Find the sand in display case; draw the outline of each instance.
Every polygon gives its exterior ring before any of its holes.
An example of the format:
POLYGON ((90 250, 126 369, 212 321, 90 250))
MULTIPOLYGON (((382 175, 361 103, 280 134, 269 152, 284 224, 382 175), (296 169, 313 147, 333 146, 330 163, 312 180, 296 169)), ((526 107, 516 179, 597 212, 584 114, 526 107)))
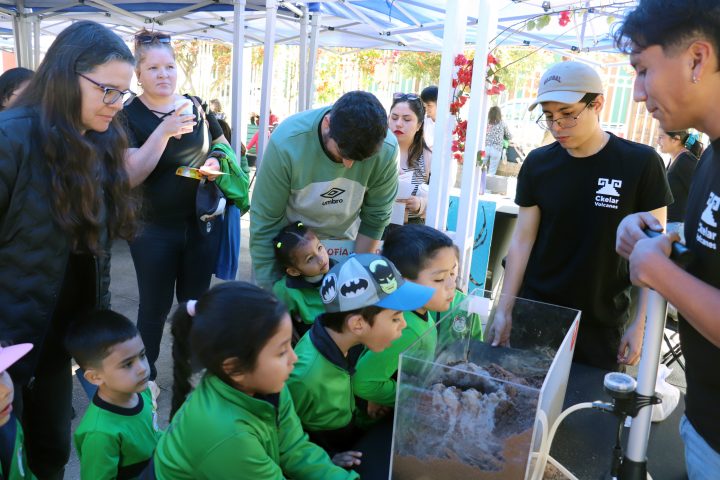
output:
POLYGON ((513 324, 509 348, 493 347, 479 339, 479 334, 492 320, 495 310, 487 292, 476 292, 443 316, 436 325, 438 342, 433 358, 425 358, 417 343, 401 354, 392 449, 391 480, 516 479, 530 478, 529 463, 532 453, 540 450, 544 423, 551 426, 562 408, 580 314, 577 310, 516 298, 512 312, 513 324))

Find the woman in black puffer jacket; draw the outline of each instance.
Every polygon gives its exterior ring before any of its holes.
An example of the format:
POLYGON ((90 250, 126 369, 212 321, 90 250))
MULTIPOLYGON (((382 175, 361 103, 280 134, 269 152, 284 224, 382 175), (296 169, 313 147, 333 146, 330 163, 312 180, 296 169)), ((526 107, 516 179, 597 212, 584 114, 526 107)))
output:
POLYGON ((23 425, 30 468, 40 478, 62 478, 64 466, 69 457, 72 384, 70 356, 63 347, 64 329, 72 319, 86 310, 107 305, 107 271, 111 238, 130 237, 134 233, 137 202, 133 200, 124 163, 127 141, 123 130, 114 117, 128 97, 134 62, 131 52, 118 36, 96 22, 76 22, 60 34, 48 51, 36 74, 13 108, 0 113, 0 340, 13 343, 33 342, 33 350, 9 370, 15 385, 14 410, 23 425))

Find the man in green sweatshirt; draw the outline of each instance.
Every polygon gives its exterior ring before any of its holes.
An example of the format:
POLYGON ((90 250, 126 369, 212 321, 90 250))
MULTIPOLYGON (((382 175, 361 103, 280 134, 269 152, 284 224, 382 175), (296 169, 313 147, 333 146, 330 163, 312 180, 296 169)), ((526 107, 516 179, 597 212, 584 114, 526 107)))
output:
POLYGON ((301 221, 310 228, 322 239, 332 238, 355 240, 355 253, 371 253, 377 251, 382 233, 389 222, 392 206, 398 189, 398 146, 394 135, 387 128, 387 114, 376 97, 368 92, 355 91, 344 94, 333 106, 299 113, 283 121, 274 131, 264 154, 253 193, 251 212, 250 245, 256 283, 268 289, 281 276, 275 264, 271 240, 283 226, 292 221, 301 221))

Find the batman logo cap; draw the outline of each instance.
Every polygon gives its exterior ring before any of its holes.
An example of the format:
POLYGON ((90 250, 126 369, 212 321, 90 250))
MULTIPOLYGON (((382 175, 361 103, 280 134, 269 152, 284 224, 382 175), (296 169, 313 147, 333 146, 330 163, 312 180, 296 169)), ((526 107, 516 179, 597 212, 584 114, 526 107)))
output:
POLYGON ((430 299, 434 293, 435 289, 404 280, 392 262, 383 256, 372 254, 356 254, 345 259, 333 267, 325 276, 320 287, 320 293, 327 312, 345 312, 372 306, 401 311, 415 310, 425 305, 430 299))

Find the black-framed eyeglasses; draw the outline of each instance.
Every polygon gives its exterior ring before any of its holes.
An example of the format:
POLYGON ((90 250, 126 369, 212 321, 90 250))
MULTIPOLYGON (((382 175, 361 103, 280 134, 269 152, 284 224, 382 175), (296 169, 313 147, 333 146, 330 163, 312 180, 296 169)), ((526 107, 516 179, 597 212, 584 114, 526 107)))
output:
POLYGON ((544 112, 536 121, 538 126, 546 130, 550 130, 553 128, 553 124, 557 124, 558 128, 571 128, 577 125, 578 119, 583 112, 596 103, 591 102, 586 104, 584 108, 576 115, 568 115, 560 117, 556 119, 549 118, 544 112))
POLYGON ((129 89, 124 91, 113 87, 109 87, 94 80, 81 73, 75 72, 81 77, 92 83, 104 91, 103 99, 103 103, 110 106, 120 100, 124 103, 137 95, 129 89))
POLYGON ((171 36, 167 34, 159 33, 153 33, 151 34, 143 34, 135 36, 135 42, 142 44, 148 44, 152 43, 156 41, 160 43, 171 43, 171 36))

